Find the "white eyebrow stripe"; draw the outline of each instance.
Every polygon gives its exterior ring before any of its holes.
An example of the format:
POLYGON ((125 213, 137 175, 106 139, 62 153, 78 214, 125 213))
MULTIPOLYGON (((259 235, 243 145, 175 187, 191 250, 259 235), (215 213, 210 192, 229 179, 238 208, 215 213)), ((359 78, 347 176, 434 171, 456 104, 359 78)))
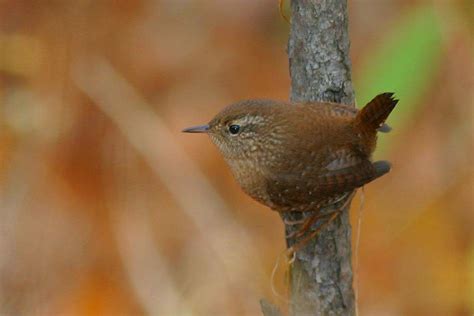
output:
POLYGON ((231 123, 244 124, 257 124, 262 122, 265 121, 265 118, 261 116, 253 116, 247 115, 242 118, 238 119, 231 123))

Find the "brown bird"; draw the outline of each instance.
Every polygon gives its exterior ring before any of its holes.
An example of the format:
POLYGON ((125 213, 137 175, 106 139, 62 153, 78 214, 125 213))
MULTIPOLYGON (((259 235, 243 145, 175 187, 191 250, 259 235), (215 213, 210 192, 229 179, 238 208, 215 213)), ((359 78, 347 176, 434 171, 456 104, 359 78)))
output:
POLYGON ((247 100, 230 105, 215 116, 208 124, 184 129, 183 132, 194 133, 207 133, 223 155, 238 182, 244 191, 256 200, 278 212, 293 212, 314 211, 338 203, 349 195, 356 189, 387 173, 391 169, 388 161, 371 162, 371 157, 376 145, 377 131, 387 132, 390 128, 384 123, 398 101, 393 98, 393 93, 384 93, 377 96, 360 111, 348 105, 324 102, 290 103, 267 100, 247 100))

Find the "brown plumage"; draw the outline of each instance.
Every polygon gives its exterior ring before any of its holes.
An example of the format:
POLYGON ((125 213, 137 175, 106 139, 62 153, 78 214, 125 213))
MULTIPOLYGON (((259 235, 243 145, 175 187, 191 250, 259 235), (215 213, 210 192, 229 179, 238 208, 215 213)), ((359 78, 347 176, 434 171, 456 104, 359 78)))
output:
POLYGON ((371 155, 376 146, 377 130, 386 132, 389 127, 383 124, 398 101, 394 99, 392 93, 385 93, 377 96, 360 111, 350 106, 339 104, 318 102, 294 104, 267 100, 249 100, 233 104, 221 111, 209 124, 185 129, 184 132, 206 132, 222 153, 238 182, 245 192, 258 201, 279 212, 294 211, 310 211, 336 203, 356 189, 390 171, 390 165, 387 161, 371 162, 371 155))

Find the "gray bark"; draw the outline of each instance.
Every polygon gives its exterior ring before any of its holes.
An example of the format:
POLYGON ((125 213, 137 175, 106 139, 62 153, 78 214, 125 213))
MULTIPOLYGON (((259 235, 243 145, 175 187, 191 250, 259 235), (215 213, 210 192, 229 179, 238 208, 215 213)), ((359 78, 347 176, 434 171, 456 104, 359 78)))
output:
MULTIPOLYGON (((292 82, 291 91, 291 100, 295 102, 306 101, 329 101, 350 104, 355 103, 351 80, 347 10, 347 0, 291 0, 291 30, 288 47, 290 70, 292 82)), ((290 315, 354 315, 354 293, 352 287, 351 246, 351 230, 347 207, 338 218, 324 229, 305 247, 297 252, 295 261, 290 268, 290 315)), ((288 220, 297 220, 306 214, 286 213, 281 216, 288 220)), ((287 234, 299 228, 288 224, 285 229, 287 234)), ((293 245, 294 240, 287 240, 289 246, 293 245)))

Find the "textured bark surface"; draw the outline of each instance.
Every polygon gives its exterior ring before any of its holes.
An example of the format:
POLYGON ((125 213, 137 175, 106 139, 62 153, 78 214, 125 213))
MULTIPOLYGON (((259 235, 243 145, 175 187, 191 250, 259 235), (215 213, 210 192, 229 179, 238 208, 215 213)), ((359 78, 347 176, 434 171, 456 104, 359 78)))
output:
MULTIPOLYGON (((351 80, 347 10, 347 0, 291 0, 292 11, 291 28, 288 49, 291 78, 292 80, 291 101, 329 101, 350 104, 355 103, 351 80)), ((322 230, 320 234, 305 247, 297 252, 295 261, 290 270, 290 315, 354 315, 354 293, 352 287, 351 248, 351 230, 349 221, 348 208, 338 218, 322 230)), ((283 219, 292 220, 299 219, 308 214, 287 214, 282 214, 283 219)), ((286 229, 287 234, 299 228, 287 224, 286 229)), ((288 245, 292 244, 293 240, 287 240, 288 245)), ((322 224, 318 222, 314 227, 322 224)))

